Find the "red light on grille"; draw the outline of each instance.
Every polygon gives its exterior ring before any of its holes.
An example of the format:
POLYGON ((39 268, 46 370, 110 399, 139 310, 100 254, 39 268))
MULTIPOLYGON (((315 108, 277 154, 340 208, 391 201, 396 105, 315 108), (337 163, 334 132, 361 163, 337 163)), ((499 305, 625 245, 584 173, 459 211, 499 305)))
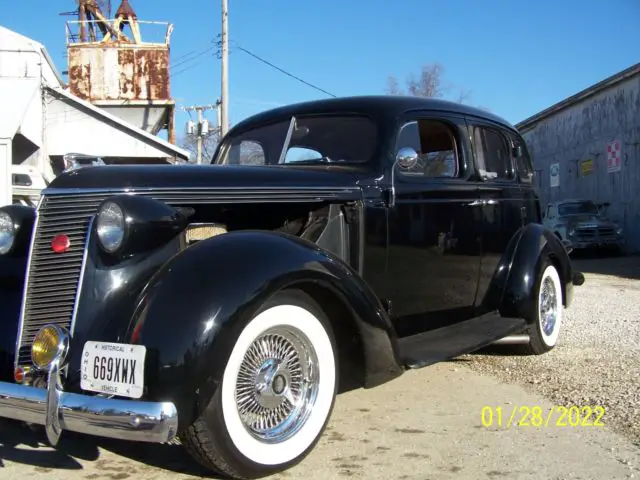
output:
POLYGON ((30 370, 26 367, 17 367, 14 372, 14 378, 15 382, 21 384, 24 382, 25 378, 29 371, 30 370))
POLYGON ((63 253, 69 250, 70 246, 70 240, 68 236, 63 234, 59 234, 61 235, 56 235, 53 239, 51 243, 51 247, 54 253, 63 253))

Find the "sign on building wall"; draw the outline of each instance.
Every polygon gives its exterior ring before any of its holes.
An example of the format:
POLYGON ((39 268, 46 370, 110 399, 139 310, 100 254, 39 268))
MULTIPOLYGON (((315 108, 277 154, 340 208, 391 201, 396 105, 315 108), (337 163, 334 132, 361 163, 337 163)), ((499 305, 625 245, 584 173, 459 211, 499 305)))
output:
POLYGON ((621 171, 622 159, 621 144, 620 140, 613 140, 607 144, 607 172, 610 173, 621 171))
POLYGON ((581 171, 581 175, 584 176, 591 174, 593 171, 593 160, 591 159, 586 159, 581 162, 580 167, 581 171))
POLYGON ((555 187, 559 187, 560 181, 560 164, 558 163, 552 163, 554 164, 550 164, 550 186, 551 188, 555 187))

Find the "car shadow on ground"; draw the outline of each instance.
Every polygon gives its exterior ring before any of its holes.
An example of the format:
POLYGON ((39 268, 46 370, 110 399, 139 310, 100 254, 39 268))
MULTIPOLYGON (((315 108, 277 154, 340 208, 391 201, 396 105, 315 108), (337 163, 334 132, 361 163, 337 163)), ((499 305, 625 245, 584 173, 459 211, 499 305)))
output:
POLYGON ((571 257, 572 263, 575 269, 586 274, 592 274, 616 276, 631 279, 640 279, 640 255, 620 256, 615 256, 608 255, 595 251, 572 252, 571 257))
MULTIPOLYGON (((56 449, 52 449, 47 441, 43 428, 33 430, 20 422, 0 419, 0 470, 5 467, 5 461, 32 466, 39 472, 44 473, 54 470, 81 470, 85 468, 79 460, 96 463, 95 468, 107 471, 123 470, 122 466, 110 465, 101 458, 101 449, 142 464, 175 473, 199 477, 221 479, 225 477, 213 476, 190 457, 179 442, 168 444, 156 444, 137 442, 131 442, 80 435, 69 432, 64 432, 56 449)), ((132 475, 136 466, 132 465, 132 475)))
POLYGON ((2 418, 0 422, 0 468, 5 467, 4 461, 33 466, 40 470, 47 469, 80 470, 84 466, 76 459, 89 460, 95 460, 99 458, 99 452, 96 446, 88 442, 74 442, 69 438, 61 438, 60 449, 52 450, 48 445, 44 431, 35 431, 22 423, 2 418))

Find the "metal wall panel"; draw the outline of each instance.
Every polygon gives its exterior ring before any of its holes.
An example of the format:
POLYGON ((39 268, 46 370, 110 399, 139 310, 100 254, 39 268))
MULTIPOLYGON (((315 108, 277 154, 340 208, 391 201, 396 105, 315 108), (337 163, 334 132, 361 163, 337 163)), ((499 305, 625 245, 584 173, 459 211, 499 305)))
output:
POLYGON ((521 130, 530 150, 543 205, 547 202, 573 198, 587 198, 599 202, 610 202, 608 215, 624 227, 630 252, 640 252, 640 73, 593 96, 540 120, 536 123, 521 130), (621 163, 619 171, 608 172, 608 143, 619 141, 621 163), (551 187, 550 169, 552 164, 559 164, 559 187, 551 187))

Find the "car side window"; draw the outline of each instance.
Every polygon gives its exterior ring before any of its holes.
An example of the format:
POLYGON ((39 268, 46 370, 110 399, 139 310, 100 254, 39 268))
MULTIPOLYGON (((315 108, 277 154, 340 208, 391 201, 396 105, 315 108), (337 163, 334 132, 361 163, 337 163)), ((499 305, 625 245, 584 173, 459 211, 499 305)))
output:
POLYGON ((411 147, 418 153, 418 162, 411 170, 400 170, 401 174, 414 176, 451 178, 459 175, 459 166, 458 143, 453 129, 443 121, 428 119, 407 122, 400 130, 396 144, 396 153, 400 148, 411 147))
POLYGON ((228 156, 229 160, 229 164, 244 165, 265 165, 265 153, 260 143, 253 141, 243 140, 238 143, 234 143, 230 148, 228 156))
POLYGON ((321 159, 323 158, 323 154, 313 149, 300 147, 290 147, 287 151, 285 158, 285 163, 294 163, 297 161, 314 160, 321 159))
POLYGON ((519 178, 523 183, 532 184, 534 172, 532 164, 526 144, 518 135, 511 133, 510 136, 514 161, 519 178), (519 152, 519 156, 515 154, 519 152))
POLYGON ((511 179, 511 151, 506 139, 499 130, 493 128, 474 126, 474 147, 478 168, 482 177, 489 179, 497 178, 504 179, 511 179))

